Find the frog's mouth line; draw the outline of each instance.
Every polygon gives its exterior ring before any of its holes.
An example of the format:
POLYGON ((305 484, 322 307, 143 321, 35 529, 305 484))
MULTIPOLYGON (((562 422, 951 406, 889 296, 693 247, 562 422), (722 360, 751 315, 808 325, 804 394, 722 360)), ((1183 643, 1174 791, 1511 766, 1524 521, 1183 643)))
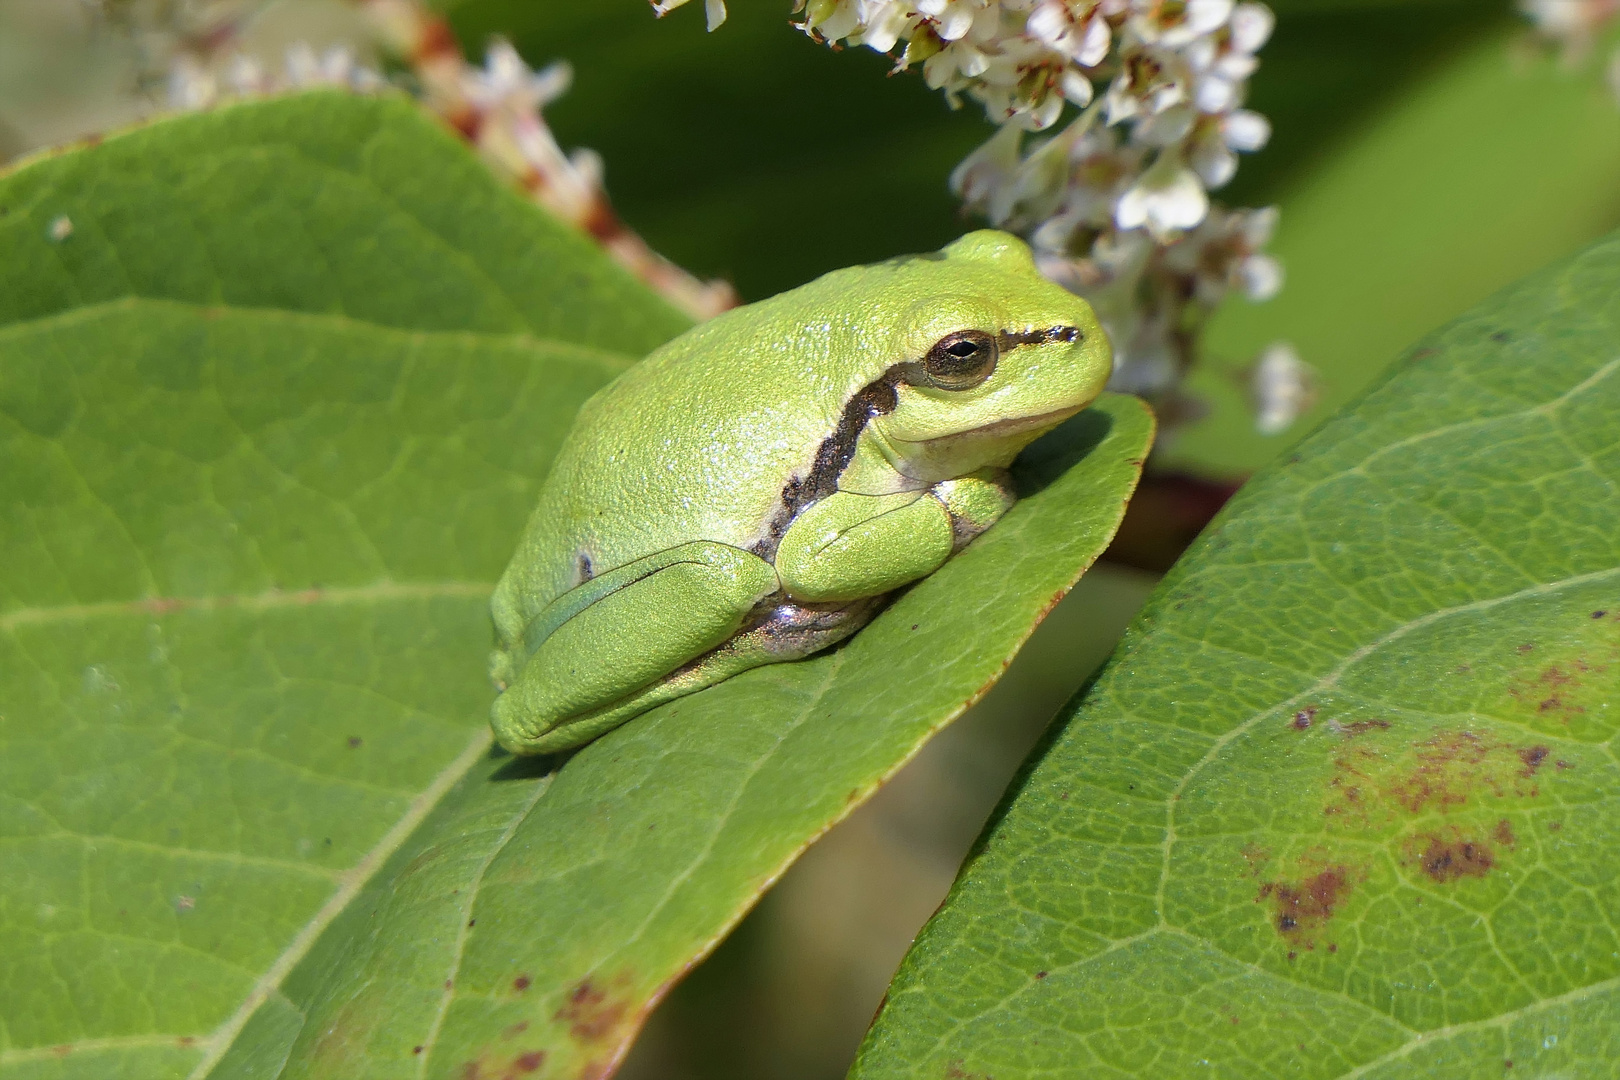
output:
POLYGON ((1038 428, 1055 426, 1083 410, 1086 406, 1080 405, 1025 416, 1006 418, 978 427, 925 440, 893 440, 914 446, 929 447, 947 445, 954 441, 971 438, 992 437, 998 438, 1038 428))

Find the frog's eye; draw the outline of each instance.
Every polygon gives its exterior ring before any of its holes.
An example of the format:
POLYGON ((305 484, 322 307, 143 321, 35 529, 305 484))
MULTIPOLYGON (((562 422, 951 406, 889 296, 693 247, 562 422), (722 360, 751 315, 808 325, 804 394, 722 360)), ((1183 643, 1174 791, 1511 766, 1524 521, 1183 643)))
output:
POLYGON ((995 371, 999 353, 998 343, 995 336, 979 330, 964 330, 947 335, 934 345, 921 363, 922 372, 928 384, 944 390, 966 390, 981 383, 995 371))

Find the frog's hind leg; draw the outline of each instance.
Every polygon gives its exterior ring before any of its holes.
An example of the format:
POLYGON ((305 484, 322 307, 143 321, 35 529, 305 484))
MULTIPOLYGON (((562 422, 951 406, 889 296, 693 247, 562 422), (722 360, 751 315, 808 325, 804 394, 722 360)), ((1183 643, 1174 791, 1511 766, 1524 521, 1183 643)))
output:
POLYGON ((536 752, 548 752, 584 742, 662 704, 712 686, 754 667, 803 658, 848 638, 870 621, 885 603, 888 597, 871 597, 840 605, 801 605, 782 601, 756 614, 758 621, 720 646, 687 663, 663 679, 616 702, 569 719, 565 726, 535 741, 536 752))
POLYGON ((671 675, 667 681, 685 686, 679 693, 689 693, 724 680, 751 668, 777 662, 801 659, 845 640, 870 622, 888 600, 887 594, 839 604, 800 604, 785 600, 775 605, 760 620, 718 648, 697 659, 671 675))
POLYGON ((780 587, 774 569, 757 555, 718 543, 694 542, 646 557, 581 584, 546 607, 523 630, 504 633, 496 654, 495 673, 511 680, 494 704, 491 720, 500 743, 516 754, 548 753, 583 744, 652 705, 637 705, 641 692, 661 686, 670 674, 730 640, 780 587))

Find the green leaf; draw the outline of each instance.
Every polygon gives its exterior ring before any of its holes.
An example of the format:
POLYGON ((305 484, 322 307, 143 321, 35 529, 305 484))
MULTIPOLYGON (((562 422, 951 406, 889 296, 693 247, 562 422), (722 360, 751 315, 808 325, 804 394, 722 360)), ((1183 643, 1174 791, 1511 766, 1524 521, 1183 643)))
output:
POLYGON ((0 839, 9 873, 0 878, 0 1071, 8 1077, 373 1077, 585 1073, 619 1057, 655 999, 720 937, 794 857, 991 685, 1025 636, 1112 536, 1151 438, 1151 419, 1133 398, 1108 397, 1025 455, 1019 475, 1028 495, 998 527, 898 601, 845 648, 804 663, 763 669, 645 716, 564 761, 516 761, 489 751, 486 596, 514 545, 549 459, 579 403, 641 351, 684 326, 682 319, 575 235, 498 185, 453 139, 403 101, 316 94, 177 119, 23 167, 0 183, 0 561, 0 839))
POLYGON ((1379 387, 1246 487, 1156 592, 1109 666, 1057 730, 903 964, 855 1068, 855 1077, 1502 1077, 1609 1075, 1620 1049, 1620 773, 1614 753, 1620 710, 1620 355, 1620 236, 1486 304, 1416 349, 1379 387))

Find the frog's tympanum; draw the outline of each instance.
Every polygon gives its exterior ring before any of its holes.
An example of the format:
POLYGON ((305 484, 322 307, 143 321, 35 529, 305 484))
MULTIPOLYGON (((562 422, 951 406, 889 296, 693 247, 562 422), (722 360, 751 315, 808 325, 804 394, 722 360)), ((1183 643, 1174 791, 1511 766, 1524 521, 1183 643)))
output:
POLYGON ((1027 246, 1008 234, 984 231, 965 236, 938 252, 832 272, 802 287, 715 317, 659 348, 587 401, 555 460, 516 554, 495 591, 494 728, 501 745, 518 754, 547 753, 587 742, 642 712, 760 665, 803 658, 857 632, 893 591, 930 574, 1002 516, 1016 498, 1005 469, 1024 446, 1094 400, 1110 374, 1110 349, 1088 304, 1039 275, 1027 246))

